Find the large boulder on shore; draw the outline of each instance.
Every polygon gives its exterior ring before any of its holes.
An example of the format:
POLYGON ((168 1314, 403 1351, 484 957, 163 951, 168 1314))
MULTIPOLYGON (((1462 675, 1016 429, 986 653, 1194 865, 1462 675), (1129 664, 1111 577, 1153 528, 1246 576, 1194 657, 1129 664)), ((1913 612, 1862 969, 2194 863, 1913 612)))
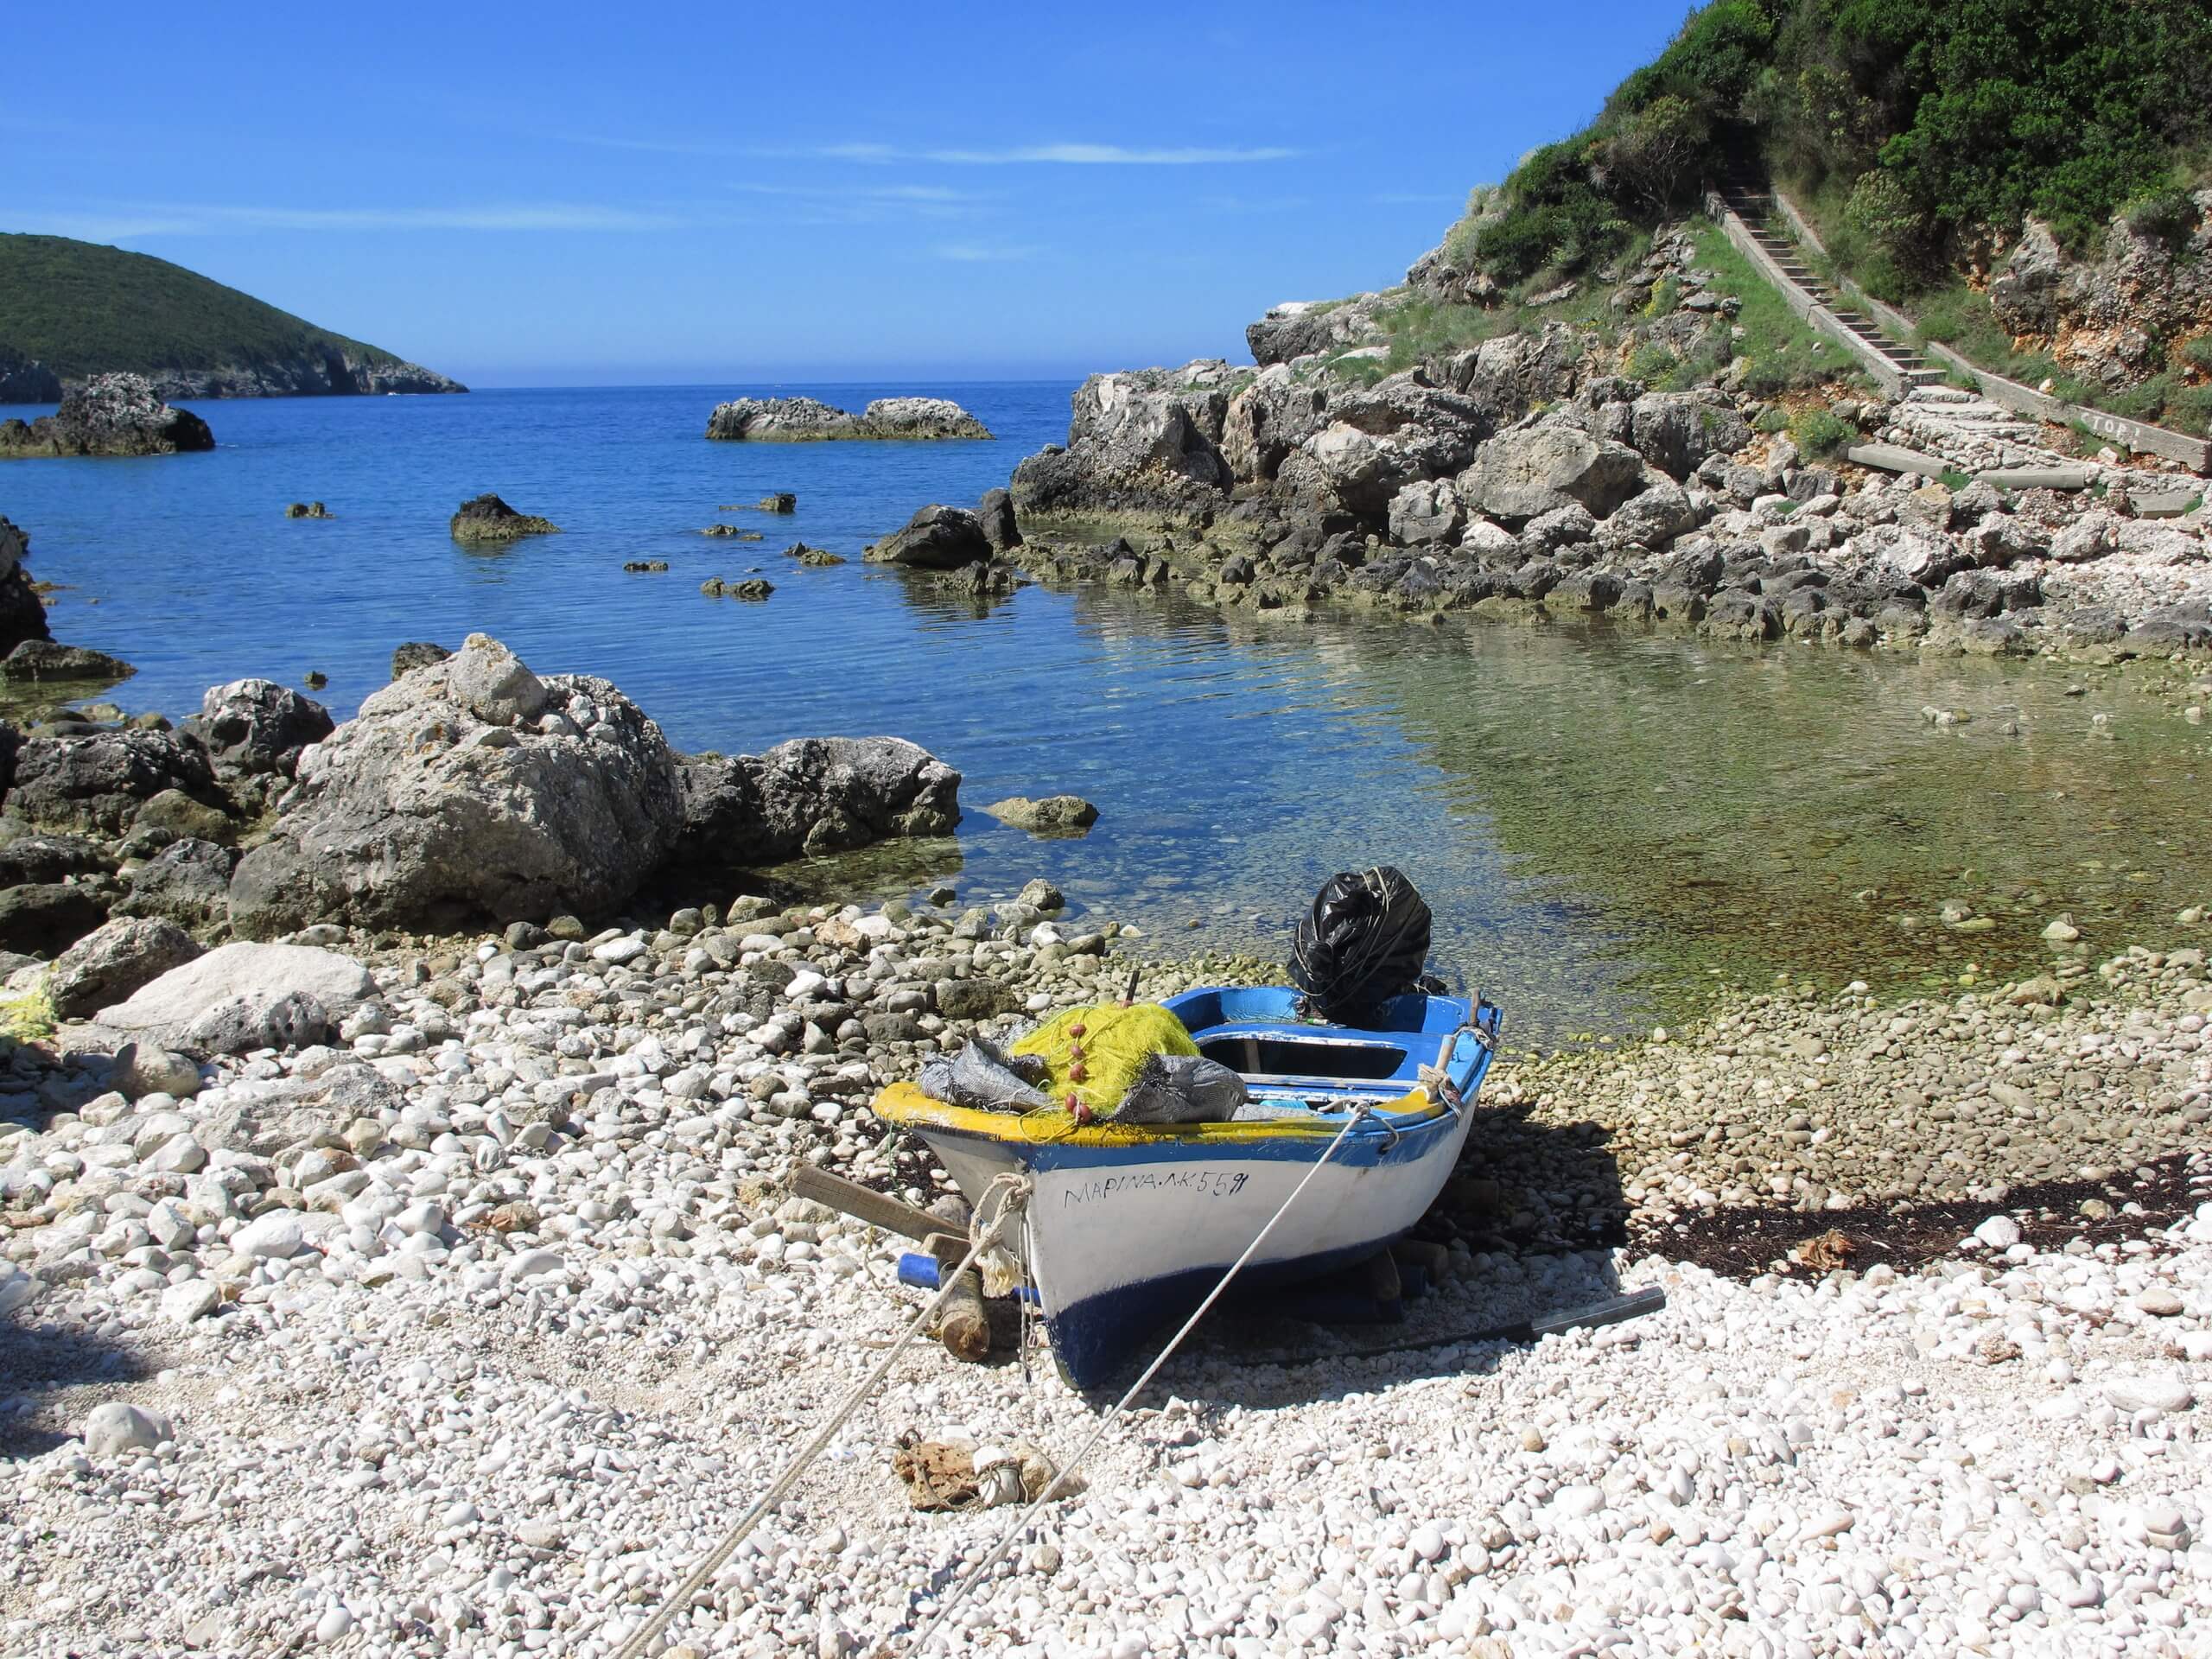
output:
POLYGON ((982 521, 975 513, 959 508, 935 504, 919 510, 905 527, 869 547, 865 556, 871 562, 920 569, 944 570, 989 561, 996 550, 982 521))
POLYGON ((4 802, 7 814, 41 830, 119 835, 141 805, 166 791, 175 790, 204 804, 221 805, 207 752, 190 734, 135 728, 27 739, 16 753, 13 780, 4 802))
POLYGON ((358 961, 337 952, 308 946, 240 942, 221 946, 145 982, 129 996, 99 1009, 93 1019, 101 1028, 147 1047, 185 1047, 229 1052, 300 1039, 315 1040, 376 991, 373 978, 358 961))
POLYGON ((679 855, 684 861, 704 867, 770 862, 803 854, 817 855, 861 847, 886 838, 947 834, 959 823, 959 773, 918 746, 893 737, 798 739, 757 755, 688 760, 679 772, 685 826, 679 855))
POLYGON ((1233 476, 1221 449, 1232 386, 1240 377, 1220 359, 1200 359, 1183 367, 1091 376, 1074 394, 1068 444, 1048 448, 1019 464, 1010 486, 1014 505, 1022 516, 1194 511, 1224 502, 1233 476))
POLYGON ((245 938, 264 938, 320 921, 441 930, 480 921, 543 920, 557 912, 600 913, 625 900, 669 854, 681 825, 675 758, 656 725, 612 683, 592 677, 556 676, 542 680, 502 644, 478 633, 451 658, 416 669, 365 699, 357 717, 299 755, 296 783, 269 839, 241 859, 230 887, 232 927, 245 938))
POLYGON ((1751 442, 1751 430, 1741 415, 1726 404, 1696 392, 1647 393, 1634 400, 1630 418, 1633 446, 1649 463, 1678 481, 1686 481, 1709 456, 1732 454, 1751 442))
POLYGON ((64 1020, 85 1017, 100 1007, 123 1001, 155 979, 203 954, 204 947, 177 925, 162 918, 120 918, 108 921, 74 943, 56 959, 47 980, 47 990, 56 1015, 64 1020))
POLYGON ((1460 496, 1485 517, 1516 525, 1572 504, 1582 506, 1599 520, 1645 488, 1645 461, 1637 450, 1562 423, 1542 423, 1503 432, 1483 443, 1474 462, 1457 480, 1460 496))
POLYGON ((26 423, 17 418, 0 423, 0 455, 137 457, 213 449, 215 442, 209 427, 197 415, 166 404, 144 378, 133 374, 111 373, 95 376, 67 393, 55 414, 26 423))
POLYGON ((332 734, 335 724, 326 707, 288 688, 265 678, 245 678, 207 690, 199 715, 186 721, 184 728, 198 736, 206 746, 218 776, 292 775, 301 751, 332 734))

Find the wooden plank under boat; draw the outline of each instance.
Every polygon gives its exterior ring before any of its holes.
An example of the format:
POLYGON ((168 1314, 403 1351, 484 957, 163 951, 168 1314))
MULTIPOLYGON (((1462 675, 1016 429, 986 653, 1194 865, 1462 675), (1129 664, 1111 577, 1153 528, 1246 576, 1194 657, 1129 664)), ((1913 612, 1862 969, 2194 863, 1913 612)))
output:
POLYGON ((1500 1012, 1488 1002, 1414 992, 1385 1004, 1372 1028, 1351 1028, 1300 1020, 1297 992, 1285 988, 1205 988, 1166 1000, 1204 1054, 1242 1073, 1254 1098, 1232 1121, 1170 1125, 1077 1124, 1065 1109, 996 1113, 947 1104, 902 1082, 877 1096, 877 1115, 921 1136, 972 1204, 1000 1173, 1019 1169, 1033 1182, 1015 1249, 1036 1289, 1057 1362, 1071 1383, 1087 1389, 1104 1384, 1154 1327, 1187 1316, 1251 1243, 1361 1108, 1364 1115, 1240 1275, 1239 1285, 1295 1281, 1357 1263, 1406 1234, 1427 1211, 1458 1160, 1496 1044, 1500 1012), (1424 1066, 1444 1080, 1434 1088, 1421 1079, 1424 1066))

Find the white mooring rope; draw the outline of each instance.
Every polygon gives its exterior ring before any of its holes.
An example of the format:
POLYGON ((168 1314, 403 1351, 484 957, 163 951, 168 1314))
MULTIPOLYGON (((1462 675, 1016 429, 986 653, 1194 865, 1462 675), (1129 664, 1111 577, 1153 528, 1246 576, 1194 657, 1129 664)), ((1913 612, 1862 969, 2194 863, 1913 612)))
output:
POLYGON ((978 1203, 970 1224, 970 1247, 958 1268, 941 1274, 938 1292, 890 1348, 873 1371, 852 1391, 808 1444, 785 1466, 771 1486, 723 1539, 701 1560, 651 1618, 623 1643, 615 1659, 640 1659, 650 1645, 724 1564, 760 1520, 787 1495, 808 1466, 883 1379, 902 1350, 938 1310, 979 1257, 995 1246, 1008 1221, 1023 1209, 1032 1185, 1025 1174, 1008 1171, 995 1178, 978 1203), (983 1216, 995 1196, 998 1208, 987 1226, 983 1216))
POLYGON ((993 1568, 1046 1504, 1052 1499, 1216 1302, 1361 1120, 1371 1115, 1363 1108, 1356 1110, 1322 1154, 1202 1302, 1128 1390, 1102 1418, 1088 1440, 1007 1528, 988 1554, 953 1589, 908 1650, 908 1659, 919 1659, 967 1595, 993 1568))

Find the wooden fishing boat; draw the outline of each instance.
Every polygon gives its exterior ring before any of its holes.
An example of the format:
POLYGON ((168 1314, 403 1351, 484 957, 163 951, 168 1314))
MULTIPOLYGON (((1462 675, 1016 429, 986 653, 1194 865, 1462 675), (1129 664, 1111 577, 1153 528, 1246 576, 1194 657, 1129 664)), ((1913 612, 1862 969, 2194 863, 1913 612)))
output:
POLYGON ((1166 1001, 1204 1055, 1240 1072, 1253 1098, 1231 1121, 1163 1125, 1080 1124, 1064 1109, 1007 1112, 968 1109, 933 1099, 909 1083, 891 1085, 874 1103, 878 1115, 922 1136, 972 1204, 1004 1172, 1023 1172, 1033 1183, 1014 1249, 1033 1286, 1060 1370, 1078 1388, 1103 1384, 1154 1326, 1189 1315, 1326 1154, 1326 1162, 1239 1274, 1238 1285, 1296 1281, 1357 1264, 1407 1233, 1432 1204, 1459 1158, 1497 1037, 1499 1010, 1480 1001, 1410 993, 1384 1005, 1373 1028, 1357 1029, 1300 1020, 1288 988, 1195 989, 1166 1001))

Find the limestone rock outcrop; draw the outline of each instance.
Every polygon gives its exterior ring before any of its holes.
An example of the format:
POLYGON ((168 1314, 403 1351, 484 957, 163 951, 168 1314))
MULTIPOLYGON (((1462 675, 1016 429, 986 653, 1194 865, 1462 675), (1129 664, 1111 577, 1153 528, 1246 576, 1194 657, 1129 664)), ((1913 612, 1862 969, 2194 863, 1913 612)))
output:
POLYGON ((988 439, 993 435, 982 422, 951 400, 917 396, 874 400, 858 415, 808 397, 772 398, 741 398, 721 404, 712 411, 705 433, 709 439, 752 442, 893 441, 988 439))
POLYGON ((168 405, 143 376, 116 373, 96 376, 67 393, 55 414, 27 423, 18 418, 0 422, 0 456, 137 457, 213 449, 215 439, 207 423, 195 414, 168 405))
POLYGON ((284 797, 272 836, 242 858, 230 884, 232 925, 245 938, 265 938, 317 921, 436 928, 485 919, 541 921, 558 912, 601 912, 627 898, 669 853, 680 827, 676 760, 657 726, 611 683, 588 677, 538 677, 500 643, 474 634, 453 658, 414 670, 366 698, 357 717, 296 757, 297 785, 284 797))

